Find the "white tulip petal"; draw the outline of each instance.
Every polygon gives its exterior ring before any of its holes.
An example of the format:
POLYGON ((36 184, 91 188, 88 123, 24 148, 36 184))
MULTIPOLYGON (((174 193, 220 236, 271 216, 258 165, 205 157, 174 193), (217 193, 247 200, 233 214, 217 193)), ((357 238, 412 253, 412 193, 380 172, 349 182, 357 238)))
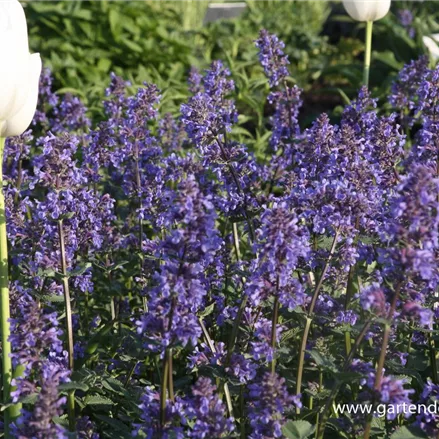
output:
POLYGON ((24 11, 18 0, 0 0, 0 59, 4 61, 0 63, 0 120, 6 119, 14 115, 24 104, 28 91, 29 86, 27 81, 29 65, 29 53, 26 21, 24 11))
POLYGON ((6 137, 16 136, 22 134, 27 129, 31 122, 35 113, 38 97, 39 82, 42 66, 41 59, 39 54, 33 54, 28 57, 30 58, 28 74, 29 91, 24 104, 20 110, 12 117, 6 121, 6 125, 3 136, 6 137))
POLYGON ((0 0, 0 33, 7 32, 14 32, 18 36, 17 40, 12 41, 10 40, 4 43, 7 44, 12 45, 18 49, 28 49, 28 44, 27 25, 24 10, 18 0, 0 0))
POLYGON ((437 61, 439 58, 439 45, 438 47, 439 38, 437 39, 436 40, 435 35, 439 37, 439 33, 434 35, 428 36, 423 36, 422 40, 423 40, 424 45, 426 46, 430 53, 434 61, 437 61))
POLYGON ((343 4, 348 14, 355 20, 364 22, 369 21, 375 21, 380 19, 384 17, 389 11, 391 3, 391 0, 343 0, 343 4))
POLYGON ((30 55, 28 51, 19 54, 15 53, 12 57, 14 63, 9 63, 11 58, 5 50, 0 55, 1 59, 6 59, 8 62, 1 63, 0 70, 0 120, 4 120, 13 115, 22 107, 28 93, 29 84, 28 82, 29 60, 30 55))

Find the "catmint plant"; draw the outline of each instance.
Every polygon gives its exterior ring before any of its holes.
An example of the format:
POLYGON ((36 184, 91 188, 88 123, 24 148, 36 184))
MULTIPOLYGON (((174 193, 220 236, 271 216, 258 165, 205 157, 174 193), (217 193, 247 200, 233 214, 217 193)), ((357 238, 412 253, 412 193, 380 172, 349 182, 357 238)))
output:
POLYGON ((439 187, 438 172, 438 71, 424 57, 405 66, 395 80, 385 107, 370 88, 362 87, 337 115, 323 113, 305 127, 300 112, 304 95, 289 74, 288 46, 264 29, 255 40, 261 66, 256 72, 251 101, 260 106, 258 127, 252 125, 252 114, 241 113, 247 90, 242 87, 243 73, 216 59, 206 70, 188 70, 187 95, 177 95, 178 106, 169 102, 170 90, 148 83, 134 87, 124 77, 111 73, 103 102, 88 110, 77 95, 57 93, 49 70, 42 70, 38 108, 29 129, 5 142, 4 178, 5 212, 9 254, 8 286, 11 298, 11 366, 16 372, 10 397, 18 416, 4 430, 17 438, 110 437, 226 439, 234 437, 256 439, 292 437, 391 437, 421 430, 437 436, 437 415, 422 407, 412 417, 403 405, 435 403, 438 399, 437 325, 439 187), (357 403, 374 410, 386 406, 385 420, 375 422, 364 410, 348 414, 337 409, 357 403))

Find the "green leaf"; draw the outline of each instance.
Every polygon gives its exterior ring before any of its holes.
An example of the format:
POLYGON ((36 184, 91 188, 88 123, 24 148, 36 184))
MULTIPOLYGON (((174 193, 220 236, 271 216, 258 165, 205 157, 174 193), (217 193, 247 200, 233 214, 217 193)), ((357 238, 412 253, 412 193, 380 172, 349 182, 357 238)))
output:
POLYGON ((122 38, 121 41, 122 43, 126 45, 128 49, 133 51, 134 52, 142 53, 142 47, 138 44, 126 38, 122 38))
POLYGON ((108 416, 98 414, 94 416, 101 420, 107 425, 112 427, 113 428, 117 431, 125 433, 131 433, 132 430, 125 424, 122 422, 116 419, 108 417, 108 416))
POLYGON ((63 391, 74 390, 81 390, 85 392, 88 391, 89 387, 88 385, 82 382, 78 382, 72 381, 71 382, 65 383, 59 385, 59 390, 63 391))
POLYGON ((110 406, 114 405, 114 402, 108 398, 104 397, 100 395, 92 395, 86 397, 84 403, 86 405, 95 405, 106 406, 110 406))
POLYGON ((337 88, 337 90, 341 97, 345 105, 349 105, 351 104, 351 100, 349 98, 343 90, 339 88, 337 88))
POLYGON ((379 52, 374 52, 374 60, 376 61, 380 61, 388 66, 392 68, 396 71, 398 71, 403 67, 404 63, 398 62, 395 57, 394 53, 390 51, 384 51, 386 52, 377 53, 379 52))
POLYGON ((119 13, 115 10, 110 8, 108 18, 109 19, 110 29, 114 39, 117 41, 120 35, 121 25, 121 21, 119 17, 119 13))
POLYGON ((102 386, 109 391, 113 393, 115 393, 119 395, 124 395, 125 391, 125 390, 122 384, 117 380, 110 377, 102 381, 102 386))
POLYGON ((331 358, 332 357, 326 356, 327 357, 324 356, 319 352, 315 349, 314 349, 309 352, 311 356, 318 366, 328 371, 334 372, 338 372, 338 370, 336 366, 333 362, 331 358))
POLYGON ((44 302, 59 303, 64 302, 64 298, 61 294, 60 296, 54 295, 40 295, 39 297, 42 302, 44 302))
POLYGON ((212 304, 208 306, 201 312, 200 312, 199 316, 202 318, 203 318, 209 315, 213 312, 215 305, 215 303, 212 303, 212 304))
POLYGON ((412 427, 404 427, 406 426, 402 427, 397 430, 392 434, 390 439, 425 439, 429 437, 423 432, 423 431, 418 428, 412 427))
POLYGON ((286 438, 291 439, 305 439, 314 433, 316 427, 312 425, 307 421, 299 420, 297 421, 289 421, 282 427, 282 431, 286 438))
MULTIPOLYGON (((33 393, 29 395, 28 395, 21 399, 20 398, 20 403, 25 404, 35 404, 38 398, 38 393, 33 393)), ((3 410, 3 407, 8 407, 12 405, 13 404, 9 404, 2 407, 3 410)))
POLYGON ((82 266, 76 268, 69 273, 69 276, 80 276, 84 274, 92 265, 90 262, 88 262, 82 266))

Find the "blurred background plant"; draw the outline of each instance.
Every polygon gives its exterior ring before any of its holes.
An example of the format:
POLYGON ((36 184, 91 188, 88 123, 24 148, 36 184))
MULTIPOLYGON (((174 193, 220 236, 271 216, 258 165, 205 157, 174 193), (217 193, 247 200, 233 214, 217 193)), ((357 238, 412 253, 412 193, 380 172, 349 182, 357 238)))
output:
MULTIPOLYGON (((96 103, 101 101, 109 73, 113 71, 127 79, 135 86, 145 81, 156 83, 163 93, 163 106, 174 114, 187 95, 186 80, 191 65, 203 69, 214 59, 223 59, 229 64, 239 89, 238 105, 247 114, 253 114, 253 120, 240 121, 254 134, 254 127, 262 124, 267 111, 256 103, 260 94, 268 92, 261 69, 256 60, 256 50, 253 43, 262 27, 276 34, 285 42, 290 61, 291 80, 304 90, 304 108, 301 124, 307 126, 322 110, 337 118, 339 106, 353 96, 361 84, 364 26, 353 22, 344 12, 341 3, 321 1, 247 1, 245 10, 239 17, 203 23, 209 1, 147 1, 143 2, 79 1, 33 1, 26 4, 32 50, 40 52, 47 66, 54 72, 55 86, 61 93, 70 92, 79 96, 87 103, 92 116, 98 118, 96 103)), ((392 13, 375 25, 373 48, 373 68, 371 74, 371 86, 379 98, 385 95, 396 73, 404 64, 427 52, 422 38, 439 31, 438 18, 439 12, 433 3, 424 2, 392 1, 392 13)))

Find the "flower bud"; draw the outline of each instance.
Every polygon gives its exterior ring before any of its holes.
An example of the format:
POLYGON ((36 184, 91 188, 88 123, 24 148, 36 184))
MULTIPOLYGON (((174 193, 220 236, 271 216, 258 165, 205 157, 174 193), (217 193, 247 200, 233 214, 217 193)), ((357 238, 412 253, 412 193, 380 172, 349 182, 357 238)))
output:
POLYGON ((0 66, 0 137, 4 137, 18 135, 25 131, 32 120, 36 107, 37 102, 39 78, 41 71, 41 62, 39 54, 29 55, 27 27, 24 11, 18 0, 0 0, 0 57, 1 61, 0 66))
POLYGON ((346 11, 354 20, 363 22, 370 21, 375 21, 380 19, 384 17, 389 11, 391 3, 391 0, 343 0, 343 4, 346 11))

